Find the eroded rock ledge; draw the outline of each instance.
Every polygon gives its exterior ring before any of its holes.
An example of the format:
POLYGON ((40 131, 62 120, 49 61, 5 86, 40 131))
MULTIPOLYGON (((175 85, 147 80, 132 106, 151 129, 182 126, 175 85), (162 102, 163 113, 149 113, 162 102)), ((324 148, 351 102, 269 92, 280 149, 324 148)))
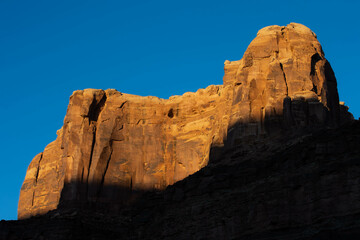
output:
POLYGON ((272 26, 261 29, 246 51, 242 59, 238 61, 225 61, 224 85, 212 86, 166 100, 155 97, 143 97, 121 93, 113 89, 103 90, 86 89, 74 92, 70 100, 63 127, 57 132, 58 138, 33 159, 29 167, 21 190, 18 211, 19 219, 45 213, 61 206, 97 203, 108 203, 114 210, 131 202, 138 192, 164 188, 196 172, 208 164, 212 149, 230 146, 237 141, 251 137, 271 136, 288 132, 323 127, 334 127, 352 118, 339 102, 336 79, 329 63, 325 58, 321 46, 313 32, 301 24, 292 23, 285 27, 272 26))

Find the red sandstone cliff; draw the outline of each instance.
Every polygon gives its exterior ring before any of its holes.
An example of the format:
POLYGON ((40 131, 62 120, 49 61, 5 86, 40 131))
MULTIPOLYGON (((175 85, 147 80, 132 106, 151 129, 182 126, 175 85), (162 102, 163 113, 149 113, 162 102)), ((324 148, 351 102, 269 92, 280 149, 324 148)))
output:
POLYGON ((261 29, 249 46, 241 60, 232 62, 225 61, 224 85, 218 86, 210 86, 195 93, 186 93, 181 96, 174 96, 167 100, 154 97, 141 97, 123 93, 110 89, 105 91, 90 89, 75 91, 71 97, 63 127, 58 132, 58 138, 33 159, 29 167, 21 190, 18 211, 19 219, 45 213, 63 204, 87 204, 93 202, 111 203, 115 207, 131 201, 133 194, 138 191, 157 189, 162 189, 196 172, 208 164, 211 148, 227 145, 250 136, 272 135, 304 128, 316 128, 320 126, 337 126, 341 119, 336 80, 333 72, 314 33, 303 25, 292 23, 285 27, 272 26, 261 29))

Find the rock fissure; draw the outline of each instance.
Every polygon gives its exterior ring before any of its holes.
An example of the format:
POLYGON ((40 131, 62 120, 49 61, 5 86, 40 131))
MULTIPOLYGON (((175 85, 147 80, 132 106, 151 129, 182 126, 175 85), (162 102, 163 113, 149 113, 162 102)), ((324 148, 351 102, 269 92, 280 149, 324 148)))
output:
POLYGON ((121 104, 119 107, 119 108, 123 108, 124 106, 128 101, 125 101, 122 103, 121 104))
POLYGON ((281 70, 282 70, 284 81, 286 88, 286 93, 285 93, 287 97, 288 95, 288 86, 285 72, 283 66, 284 65, 280 62, 279 62, 281 70))
POLYGON ((92 139, 90 153, 89 163, 87 167, 87 177, 85 183, 86 181, 86 196, 88 195, 89 191, 89 179, 91 172, 91 166, 93 162, 94 150, 96 143, 97 131, 98 125, 101 123, 97 122, 97 121, 105 105, 107 98, 106 94, 104 91, 103 94, 99 101, 96 101, 96 96, 93 97, 93 101, 89 109, 89 121, 91 121, 93 125, 92 126, 92 139), (90 115, 91 117, 92 120, 90 120, 90 115))
POLYGON ((107 173, 110 162, 112 155, 113 151, 112 144, 112 140, 111 140, 110 144, 109 148, 110 146, 110 153, 108 159, 107 159, 105 168, 101 178, 100 186, 97 196, 100 196, 100 194, 104 187, 104 183, 106 174, 107 173))
POLYGON ((96 96, 93 97, 93 100, 89 108, 89 113, 88 115, 89 119, 89 123, 92 121, 97 122, 99 116, 106 102, 107 97, 105 92, 102 97, 101 97, 99 101, 96 98, 96 96))
POLYGON ((40 158, 38 164, 38 166, 35 177, 35 185, 37 183, 39 175, 41 165, 41 161, 43 157, 43 153, 41 153, 40 158))
MULTIPOLYGON (((96 142, 96 126, 94 126, 93 131, 93 137, 91 146, 90 157, 88 167, 88 172, 86 180, 87 186, 88 187, 89 176, 90 174, 90 170, 92 162, 93 155, 94 151, 94 149, 96 142)), ((88 191, 88 190, 89 189, 85 190, 88 191)))

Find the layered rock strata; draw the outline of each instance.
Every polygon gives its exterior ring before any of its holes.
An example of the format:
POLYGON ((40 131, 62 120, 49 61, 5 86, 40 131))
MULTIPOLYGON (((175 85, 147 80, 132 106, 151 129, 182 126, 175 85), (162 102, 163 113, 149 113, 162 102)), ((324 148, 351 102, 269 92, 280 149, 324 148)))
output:
POLYGON ((303 25, 292 23, 285 27, 271 26, 260 30, 240 61, 225 61, 224 85, 212 86, 179 96, 174 96, 167 100, 154 97, 143 97, 121 93, 113 89, 105 90, 88 89, 74 92, 70 100, 63 127, 57 132, 58 138, 33 159, 29 167, 21 190, 18 211, 19 219, 45 213, 56 208, 73 204, 110 203, 109 207, 116 209, 131 202, 139 192, 164 188, 196 172, 208 164, 212 149, 234 145, 239 139, 272 135, 300 129, 336 126, 350 117, 342 117, 340 109, 335 76, 314 33, 303 25))

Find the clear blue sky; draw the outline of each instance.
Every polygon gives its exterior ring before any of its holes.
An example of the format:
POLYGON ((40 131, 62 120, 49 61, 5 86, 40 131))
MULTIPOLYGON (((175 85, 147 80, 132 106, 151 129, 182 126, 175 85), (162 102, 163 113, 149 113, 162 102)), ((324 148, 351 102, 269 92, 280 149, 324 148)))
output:
POLYGON ((269 1, 195 1, 54 1, 22 1, 0 0, 0 42, 1 118, 0 215, 0 219, 16 219, 19 193, 28 165, 33 157, 43 150, 45 146, 56 138, 56 130, 62 126, 67 107, 69 97, 74 90, 88 88, 114 88, 122 92, 140 95, 153 95, 164 98, 205 87, 211 84, 222 84, 223 64, 225 60, 239 60, 259 29, 269 25, 286 25, 291 22, 301 23, 312 29, 317 35, 337 77, 340 99, 346 102, 357 119, 360 114, 359 74, 360 38, 359 1, 269 1))

